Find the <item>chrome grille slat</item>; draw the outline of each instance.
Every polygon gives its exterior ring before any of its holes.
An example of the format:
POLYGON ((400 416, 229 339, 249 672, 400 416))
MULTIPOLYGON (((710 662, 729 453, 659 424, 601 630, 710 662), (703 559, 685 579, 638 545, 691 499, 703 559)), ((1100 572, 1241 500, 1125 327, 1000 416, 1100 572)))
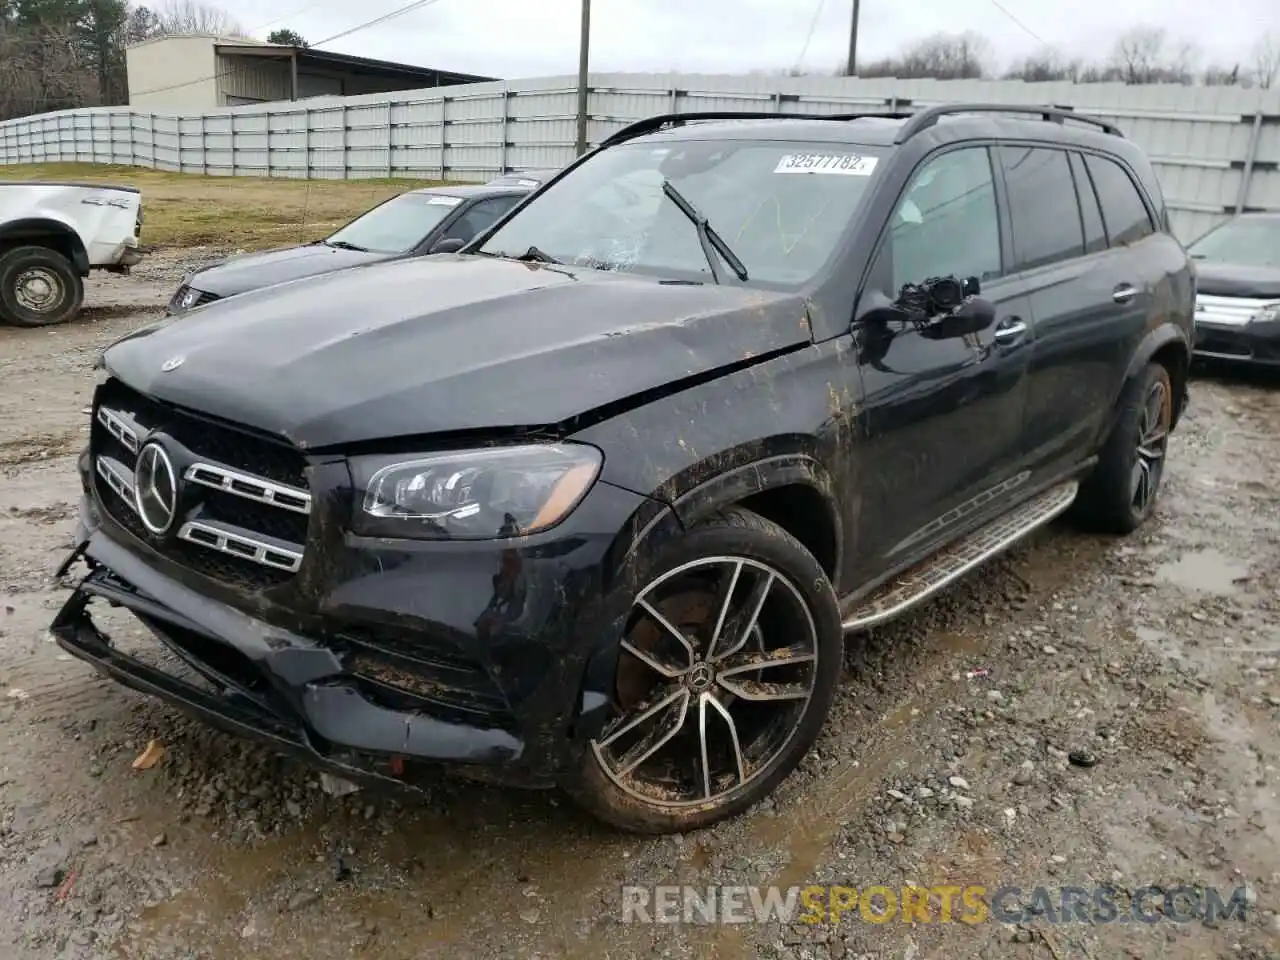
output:
POLYGON ((1196 301, 1195 319, 1199 321, 1237 326, 1246 325, 1260 315, 1264 309, 1274 304, 1273 300, 1200 294, 1196 301))
POLYGON ((109 457, 99 456, 96 462, 97 472, 126 505, 136 513, 137 509, 134 483, 123 464, 109 457))
POLYGON ((105 407, 100 407, 98 411, 99 422, 131 452, 137 455, 139 448, 138 433, 127 423, 122 415, 105 407))
POLYGON ((191 465, 184 473, 185 480, 258 502, 303 514, 310 514, 311 498, 309 492, 290 486, 277 483, 220 465, 204 462, 191 465))
POLYGON ((94 414, 93 466, 108 502, 107 509, 122 514, 120 522, 135 535, 149 540, 138 519, 134 474, 137 456, 156 430, 161 430, 185 450, 189 459, 181 474, 194 498, 187 499, 173 540, 152 544, 161 553, 173 552, 176 560, 216 578, 255 579, 298 573, 303 557, 305 533, 313 499, 306 487, 284 481, 294 477, 306 481, 300 454, 291 469, 288 448, 268 449, 262 440, 243 438, 233 430, 193 421, 179 411, 172 412, 148 398, 128 392, 122 401, 102 396, 94 414), (224 459, 241 455, 274 474, 269 477, 225 463, 224 459), (216 555, 245 562, 245 567, 238 572, 225 561, 198 560, 202 555, 210 558, 216 555))
POLYGON ((188 521, 181 526, 178 535, 179 539, 261 564, 290 572, 298 572, 302 559, 302 553, 285 545, 268 542, 233 531, 220 524, 201 521, 188 521))

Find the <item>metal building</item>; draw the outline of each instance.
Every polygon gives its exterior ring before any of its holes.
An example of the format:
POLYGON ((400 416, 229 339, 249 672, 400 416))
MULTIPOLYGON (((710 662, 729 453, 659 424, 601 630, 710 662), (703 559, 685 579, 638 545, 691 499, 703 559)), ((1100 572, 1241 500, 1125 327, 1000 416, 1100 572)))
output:
POLYGON ((204 110, 220 107, 327 96, 354 96, 488 81, 496 78, 463 74, 300 47, 264 43, 251 40, 192 34, 159 37, 127 47, 126 54, 130 106, 152 109, 204 110))

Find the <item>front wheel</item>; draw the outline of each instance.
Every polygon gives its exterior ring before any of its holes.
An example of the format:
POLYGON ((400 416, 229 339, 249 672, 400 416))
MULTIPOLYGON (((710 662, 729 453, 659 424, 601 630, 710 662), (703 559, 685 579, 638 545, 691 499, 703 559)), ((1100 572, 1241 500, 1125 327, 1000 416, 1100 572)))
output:
POLYGON ((55 325, 72 319, 81 307, 84 293, 82 279, 71 263, 57 251, 45 247, 25 246, 11 250, 0 258, 0 317, 17 325, 31 327, 55 325))
POLYGON ((1082 486, 1073 508, 1073 516, 1084 527, 1100 532, 1124 535, 1133 532, 1154 513, 1163 477, 1172 420, 1174 393, 1169 372, 1163 365, 1153 362, 1127 385, 1122 395, 1117 421, 1099 456, 1099 461, 1082 486))
POLYGON ((843 637, 835 595, 822 567, 796 539, 774 523, 746 510, 731 509, 694 528, 660 557, 634 599, 621 643, 610 719, 585 751, 579 777, 567 789, 584 807, 605 821, 635 833, 672 833, 701 828, 742 812, 772 792, 798 764, 818 736, 834 697, 842 665, 843 637))

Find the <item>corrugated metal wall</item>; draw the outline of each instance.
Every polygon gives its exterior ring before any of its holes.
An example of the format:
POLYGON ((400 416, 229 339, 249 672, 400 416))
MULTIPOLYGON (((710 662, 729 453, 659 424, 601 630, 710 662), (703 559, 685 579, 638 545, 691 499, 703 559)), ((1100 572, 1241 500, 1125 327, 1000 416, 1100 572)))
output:
MULTIPOLYGON (((189 115, 110 108, 61 112, 0 123, 0 163, 69 160, 128 164, 208 174, 343 178, 409 176, 478 181, 505 169, 557 166, 573 158, 577 82, 569 76, 355 97, 251 105, 189 115)), ((1180 236, 1189 240, 1239 208, 1280 210, 1280 92, 1226 87, 1138 86, 1056 83, 677 75, 593 74, 588 138, 594 143, 629 121, 660 112, 718 109, 749 109, 785 112, 846 112, 862 107, 966 101, 1061 104, 1112 120, 1152 155, 1180 236)))

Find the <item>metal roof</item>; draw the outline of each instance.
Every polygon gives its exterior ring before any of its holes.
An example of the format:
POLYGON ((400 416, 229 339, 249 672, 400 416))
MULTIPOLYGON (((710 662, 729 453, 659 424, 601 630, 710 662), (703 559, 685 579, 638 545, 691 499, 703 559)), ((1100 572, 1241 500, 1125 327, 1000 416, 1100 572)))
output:
POLYGON ((368 74, 377 74, 425 81, 422 86, 438 86, 470 83, 489 82, 499 78, 455 72, 320 50, 312 48, 273 44, 249 43, 220 43, 214 45, 218 54, 228 56, 265 57, 283 59, 296 58, 299 67, 314 66, 336 67, 368 74))

